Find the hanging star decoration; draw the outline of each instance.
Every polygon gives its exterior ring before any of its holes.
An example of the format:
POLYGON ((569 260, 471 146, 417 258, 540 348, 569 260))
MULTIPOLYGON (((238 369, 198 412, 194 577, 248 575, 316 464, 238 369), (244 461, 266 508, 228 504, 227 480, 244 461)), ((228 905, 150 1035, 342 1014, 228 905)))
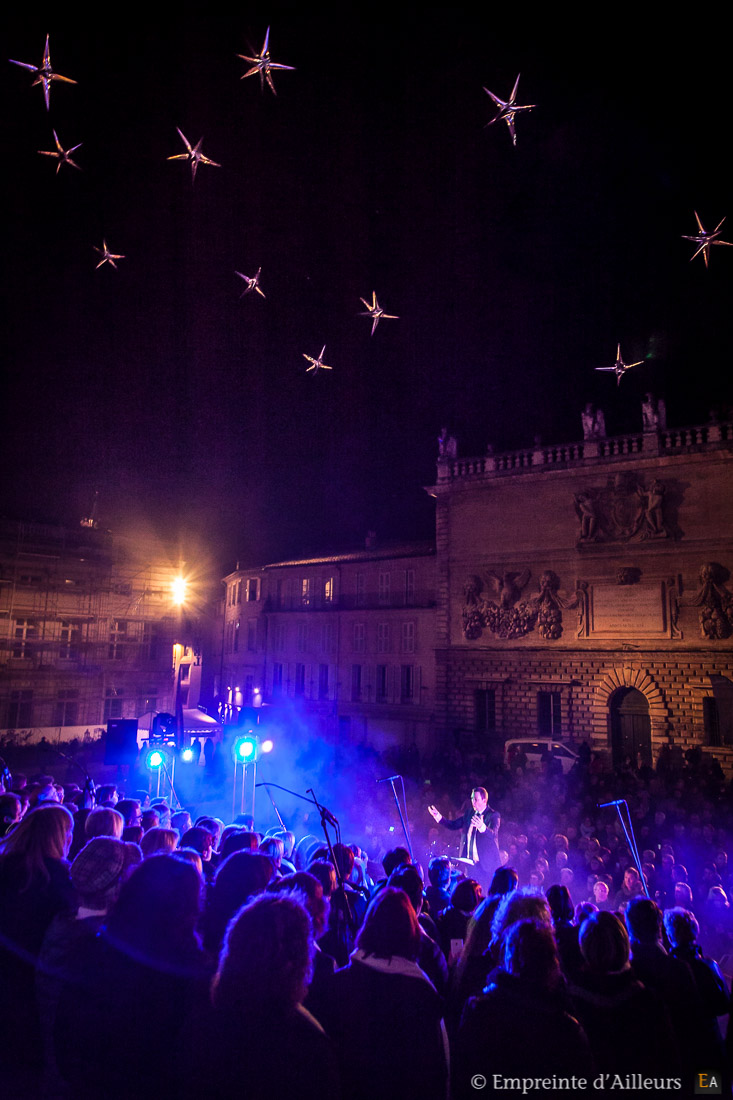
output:
POLYGON ((94 246, 94 250, 98 252, 103 257, 96 266, 98 270, 103 264, 108 263, 116 270, 117 268, 115 261, 126 257, 121 254, 114 254, 109 251, 106 240, 103 239, 103 246, 101 249, 94 246))
POLYGON ((198 143, 192 147, 188 140, 179 128, 175 127, 185 145, 187 152, 180 154, 167 157, 169 161, 178 160, 189 161, 192 172, 192 185, 195 181, 198 165, 201 164, 220 167, 221 165, 206 157, 200 150, 203 139, 203 137, 199 139, 198 143))
POLYGON ((695 212, 695 217, 699 229, 699 233, 695 235, 682 235, 683 238, 693 242, 698 245, 697 249, 691 258, 692 262, 701 252, 707 269, 709 262, 710 250, 713 245, 718 245, 733 246, 733 242, 726 242, 718 239, 720 235, 725 218, 721 219, 714 231, 706 232, 696 211, 695 212))
POLYGON ((66 163, 78 170, 81 170, 79 165, 74 162, 71 156, 73 152, 80 148, 82 143, 68 149, 64 150, 59 141, 56 131, 52 131, 56 147, 56 151, 38 151, 39 155, 44 155, 56 158, 58 161, 56 168, 56 175, 60 170, 61 165, 66 163))
POLYGON ((627 371, 636 366, 641 365, 643 361, 628 364, 624 362, 621 353, 620 342, 617 346, 617 355, 616 360, 612 366, 594 368, 595 370, 602 371, 612 371, 615 373, 617 385, 620 385, 621 379, 627 371))
POLYGON ((243 279, 246 285, 240 297, 240 298, 254 291, 255 291, 264 298, 266 297, 259 284, 261 270, 261 266, 253 277, 249 277, 235 270, 235 274, 242 279, 243 279))
POLYGON ((315 358, 303 353, 303 357, 312 364, 307 368, 306 373, 311 372, 317 373, 319 369, 328 370, 334 369, 323 362, 323 357, 326 345, 324 345, 318 357, 315 358))
POLYGON ((37 78, 33 81, 32 87, 39 84, 43 87, 46 109, 50 110, 50 90, 52 81, 57 81, 72 84, 77 84, 75 80, 60 75, 54 72, 51 66, 49 43, 49 37, 47 34, 42 64, 38 66, 9 59, 12 64, 17 65, 37 74, 37 78))
POLYGON ((261 88, 263 91, 265 80, 275 96, 277 94, 272 77, 272 71, 279 70, 294 71, 295 67, 275 62, 271 60, 269 52, 269 39, 270 27, 268 27, 261 52, 252 57, 236 54, 239 58, 251 64, 251 68, 239 78, 244 79, 259 72, 261 88))
POLYGON ((504 119, 507 123, 514 147, 517 144, 514 123, 515 115, 520 112, 532 110, 535 105, 519 105, 515 102, 518 88, 519 79, 521 74, 518 74, 510 97, 507 101, 503 101, 488 89, 484 86, 484 90, 499 108, 499 110, 493 119, 488 122, 486 126, 492 125, 497 121, 504 119))
POLYGON ((397 315, 388 315, 379 305, 375 291, 373 291, 371 305, 366 299, 359 298, 366 308, 366 312, 360 313, 360 316, 370 316, 373 320, 371 334, 373 336, 380 320, 385 319, 399 319, 397 315))

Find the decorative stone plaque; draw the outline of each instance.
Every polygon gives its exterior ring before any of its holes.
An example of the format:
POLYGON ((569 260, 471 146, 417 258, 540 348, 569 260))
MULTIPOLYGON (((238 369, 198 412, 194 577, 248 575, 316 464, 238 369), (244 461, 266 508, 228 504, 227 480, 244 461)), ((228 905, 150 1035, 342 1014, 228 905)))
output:
POLYGON ((621 638, 632 641, 641 637, 659 637, 670 636, 666 610, 665 587, 663 580, 629 586, 606 584, 592 584, 590 594, 590 636, 613 638, 621 638))

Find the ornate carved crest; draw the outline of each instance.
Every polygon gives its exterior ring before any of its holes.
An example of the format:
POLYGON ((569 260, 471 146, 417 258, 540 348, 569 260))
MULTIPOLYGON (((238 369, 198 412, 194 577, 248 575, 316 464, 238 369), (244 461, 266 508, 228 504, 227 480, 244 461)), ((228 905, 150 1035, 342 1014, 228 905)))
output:
POLYGON ((600 542, 626 542, 637 539, 659 539, 669 537, 669 530, 665 520, 665 485, 655 477, 647 486, 631 473, 620 473, 609 480, 604 487, 586 489, 574 496, 575 508, 580 524, 578 545, 600 542))
POLYGON ((692 601, 694 605, 699 607, 699 619, 702 636, 712 639, 721 639, 729 637, 733 631, 733 593, 727 588, 726 583, 730 576, 729 570, 715 561, 702 564, 699 576, 700 587, 696 597, 692 601))

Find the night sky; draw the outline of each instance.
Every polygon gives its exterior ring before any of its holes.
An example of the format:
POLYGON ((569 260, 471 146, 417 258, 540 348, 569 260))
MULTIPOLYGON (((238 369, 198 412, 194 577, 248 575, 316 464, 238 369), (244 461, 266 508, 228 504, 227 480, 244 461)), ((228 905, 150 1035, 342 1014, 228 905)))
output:
POLYGON ((694 209, 709 230, 728 214, 723 239, 733 239, 729 65, 719 7, 651 20, 640 7, 560 8, 538 19, 525 7, 469 13, 469 6, 277 4, 183 5, 168 22, 146 15, 153 5, 100 8, 92 20, 57 5, 20 5, 3 21, 2 56, 39 64, 48 32, 53 68, 79 84, 52 86, 50 114, 30 72, 2 61, 2 144, 5 186, 3 354, 7 385, 0 442, 4 481, 0 512, 10 517, 77 523, 99 491, 98 519, 114 531, 144 522, 165 536, 194 534, 224 567, 360 545, 368 528, 386 538, 425 538, 432 532, 432 503, 421 487, 434 481, 437 434, 446 422, 466 455, 501 449, 581 438, 579 411, 589 399, 604 407, 609 434, 641 429, 641 397, 648 389, 666 398, 670 423, 688 425, 733 402, 730 322, 733 249, 713 247, 709 271, 681 235, 695 232, 694 209), (276 98, 235 56, 259 51, 269 24, 271 57, 297 69, 275 74, 276 98), (518 117, 516 149, 503 122, 484 128, 496 111, 483 86, 507 98, 520 71, 518 102, 538 105, 518 117), (200 167, 193 188, 189 166, 165 159, 184 150, 176 126, 222 168, 200 167), (619 340, 625 360, 645 360, 621 384, 592 368, 612 363, 619 340), (53 147, 52 126, 64 147, 84 143, 74 156, 82 172, 37 154, 53 147), (393 320, 380 323, 373 338, 360 301, 374 291, 393 320), (266 299, 242 293, 235 269, 251 276, 260 266, 266 299), (303 352, 316 356, 325 342, 330 371, 307 375, 303 352), (94 270, 103 237, 125 260, 94 270))

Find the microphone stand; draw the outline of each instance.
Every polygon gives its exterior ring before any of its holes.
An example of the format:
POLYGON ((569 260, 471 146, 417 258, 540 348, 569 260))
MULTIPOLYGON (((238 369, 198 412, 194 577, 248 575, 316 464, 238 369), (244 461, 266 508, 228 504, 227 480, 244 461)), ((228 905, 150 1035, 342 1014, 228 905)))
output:
POLYGON ((378 783, 387 782, 390 783, 406 843, 412 861, 414 864, 414 857, 407 818, 407 806, 405 790, 404 779, 400 774, 375 781, 378 783), (401 781, 402 789, 402 798, 404 805, 404 815, 401 807, 395 787, 395 781, 399 779, 401 781))
POLYGON ((93 807, 96 802, 96 786, 85 766, 72 757, 66 754, 53 745, 48 743, 47 747, 59 757, 63 759, 68 763, 76 767, 81 771, 85 778, 85 782, 83 790, 85 795, 89 795, 93 807))
POLYGON ((337 843, 341 844, 341 833, 338 821, 323 805, 318 802, 313 789, 306 789, 312 796, 312 800, 319 812, 321 819, 321 825, 332 862, 335 868, 338 882, 338 889, 343 902, 346 921, 352 936, 356 933, 356 923, 354 913, 345 888, 345 882, 341 868, 335 856, 331 839, 329 835, 327 825, 331 825, 336 831, 337 843))
POLYGON ((602 804, 598 804, 598 808, 606 808, 615 807, 628 845, 633 857, 646 897, 650 897, 646 881, 643 873, 641 861, 631 819, 630 811, 626 799, 618 799, 602 804), (625 820, 621 808, 625 807, 627 820, 625 820))

